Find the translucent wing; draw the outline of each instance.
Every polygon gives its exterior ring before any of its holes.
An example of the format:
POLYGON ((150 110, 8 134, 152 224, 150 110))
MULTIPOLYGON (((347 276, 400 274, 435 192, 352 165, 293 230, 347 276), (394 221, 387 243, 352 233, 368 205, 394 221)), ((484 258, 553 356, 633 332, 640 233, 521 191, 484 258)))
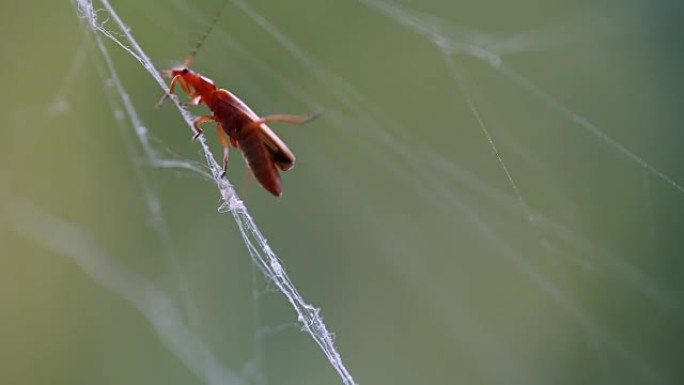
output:
MULTIPOLYGON (((273 161, 279 169, 286 171, 294 167, 295 160, 295 156, 287 146, 266 124, 262 124, 259 128, 259 133, 273 161)), ((217 93, 220 102, 228 108, 233 108, 238 110, 252 122, 257 121, 261 118, 255 113, 243 102, 235 95, 224 89, 220 89, 217 93)), ((225 126, 229 127, 230 125, 225 126)))
POLYGON ((260 134, 266 147, 271 155, 274 162, 281 170, 286 171, 294 167, 295 160, 295 156, 283 141, 265 124, 260 125, 260 134))

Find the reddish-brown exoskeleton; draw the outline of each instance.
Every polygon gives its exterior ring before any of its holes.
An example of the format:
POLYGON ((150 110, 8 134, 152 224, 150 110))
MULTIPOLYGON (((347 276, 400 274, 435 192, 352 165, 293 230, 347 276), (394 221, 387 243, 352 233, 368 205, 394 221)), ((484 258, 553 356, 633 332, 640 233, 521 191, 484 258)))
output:
POLYGON ((286 171, 294 166, 295 156, 280 138, 267 126, 267 122, 283 122, 293 124, 304 124, 316 117, 317 113, 306 116, 280 115, 259 116, 237 97, 225 89, 218 89, 211 80, 195 72, 188 68, 196 49, 181 66, 166 72, 172 79, 169 88, 169 93, 165 94, 156 106, 159 107, 175 90, 175 85, 179 83, 192 102, 183 105, 195 106, 204 103, 214 113, 196 118, 193 123, 196 133, 192 140, 196 140, 202 133, 200 124, 214 120, 217 124, 218 135, 224 148, 223 169, 222 177, 227 172, 229 148, 230 144, 241 150, 248 166, 259 183, 273 195, 280 196, 282 192, 281 179, 278 169, 286 171))

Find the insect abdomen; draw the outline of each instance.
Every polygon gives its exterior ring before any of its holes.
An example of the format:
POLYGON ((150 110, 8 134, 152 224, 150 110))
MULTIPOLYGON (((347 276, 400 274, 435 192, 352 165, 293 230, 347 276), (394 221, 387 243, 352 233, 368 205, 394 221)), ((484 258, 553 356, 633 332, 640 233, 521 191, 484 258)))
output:
POLYGON ((237 138, 239 146, 248 165, 255 177, 264 188, 276 196, 281 196, 281 179, 279 174, 263 141, 258 132, 254 130, 250 130, 237 138))

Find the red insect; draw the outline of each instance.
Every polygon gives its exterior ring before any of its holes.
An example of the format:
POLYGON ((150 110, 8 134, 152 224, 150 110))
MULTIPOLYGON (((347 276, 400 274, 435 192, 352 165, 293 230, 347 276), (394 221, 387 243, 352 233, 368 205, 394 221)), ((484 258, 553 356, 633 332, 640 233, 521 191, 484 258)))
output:
POLYGON ((169 88, 169 93, 165 94, 156 106, 160 107, 169 96, 174 93, 176 84, 180 84, 192 102, 183 105, 195 106, 204 103, 214 114, 198 117, 193 123, 196 133, 192 140, 195 140, 203 133, 200 124, 214 120, 217 124, 218 135, 224 148, 223 175, 227 172, 230 143, 241 150, 246 161, 254 176, 263 187, 278 198, 282 194, 281 178, 278 170, 287 171, 294 166, 295 156, 281 139, 267 126, 267 122, 283 122, 293 124, 304 124, 315 118, 319 113, 315 113, 305 116, 283 115, 272 115, 260 117, 238 98, 227 90, 217 88, 212 81, 188 68, 199 46, 192 51, 181 67, 179 66, 165 73, 172 78, 169 88))

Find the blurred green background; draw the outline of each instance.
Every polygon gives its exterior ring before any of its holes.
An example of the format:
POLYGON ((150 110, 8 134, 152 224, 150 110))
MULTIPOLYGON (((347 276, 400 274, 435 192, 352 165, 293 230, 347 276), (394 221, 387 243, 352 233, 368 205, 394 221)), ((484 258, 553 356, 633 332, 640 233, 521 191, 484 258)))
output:
MULTIPOLYGON (((272 126, 298 156, 297 167, 283 175, 284 197, 276 200, 248 178, 239 153, 233 150, 229 177, 305 299, 319 307, 347 367, 360 384, 675 384, 684 382, 684 286, 683 282, 684 168, 681 164, 683 79, 681 8, 680 1, 533 1, 358 1, 302 0, 283 2, 230 0, 192 66, 241 97, 259 114, 306 112, 322 106, 326 113, 306 127, 272 126)), ((191 171, 153 167, 141 150, 133 124, 109 105, 120 103, 90 29, 70 1, 3 2, 0 23, 4 73, 0 112, 0 384, 341 384, 320 350, 300 328, 288 303, 253 265, 230 214, 219 214, 216 186, 191 171)), ((124 1, 112 5, 159 70, 179 64, 222 5, 223 0, 124 1)), ((176 108, 153 109, 163 92, 142 66, 109 38, 104 44, 159 157, 202 163, 199 148, 176 108)), ((111 16, 101 10, 99 20, 120 38, 111 16)), ((221 152, 213 129, 207 124, 206 134, 217 155, 221 152)))

